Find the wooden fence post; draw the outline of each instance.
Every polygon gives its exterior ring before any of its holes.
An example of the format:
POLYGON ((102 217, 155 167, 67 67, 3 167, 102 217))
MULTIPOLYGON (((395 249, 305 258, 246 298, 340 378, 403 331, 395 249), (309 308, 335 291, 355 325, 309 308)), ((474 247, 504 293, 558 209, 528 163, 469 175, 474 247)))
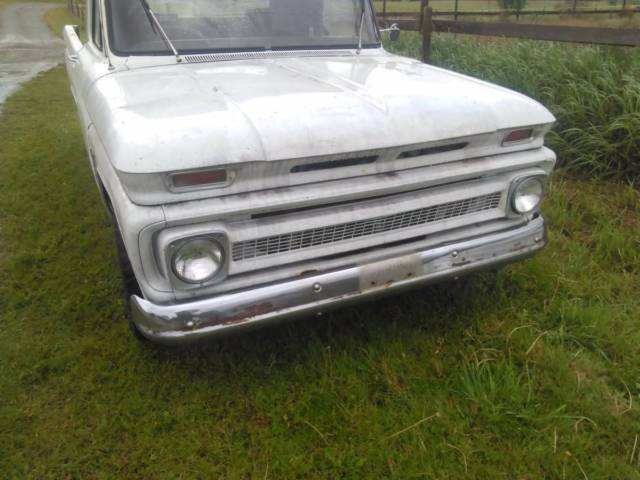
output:
POLYGON ((459 1, 460 0, 454 0, 454 20, 456 20, 458 19, 459 1))
POLYGON ((383 18, 387 19, 386 18, 386 14, 387 0, 383 0, 383 18))
POLYGON ((424 13, 425 9, 428 5, 428 0, 420 0, 421 4, 420 12, 419 27, 419 31, 422 31, 422 27, 424 23, 424 13))
POLYGON ((427 4, 423 11, 422 18, 423 18, 422 25, 422 60, 425 64, 430 62, 431 48, 431 38, 433 30, 433 20, 432 22, 433 15, 432 8, 427 4))

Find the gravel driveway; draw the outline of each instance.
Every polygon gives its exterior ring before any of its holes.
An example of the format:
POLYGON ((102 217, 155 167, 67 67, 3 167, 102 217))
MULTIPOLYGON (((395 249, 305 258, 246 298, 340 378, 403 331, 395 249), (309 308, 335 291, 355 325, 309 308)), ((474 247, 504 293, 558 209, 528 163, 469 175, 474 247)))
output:
POLYGON ((0 11, 0 105, 22 84, 41 72, 49 69, 63 61, 63 54, 64 46, 63 41, 52 34, 44 21, 43 16, 47 10, 60 5, 48 3, 24 3, 9 5, 0 11))

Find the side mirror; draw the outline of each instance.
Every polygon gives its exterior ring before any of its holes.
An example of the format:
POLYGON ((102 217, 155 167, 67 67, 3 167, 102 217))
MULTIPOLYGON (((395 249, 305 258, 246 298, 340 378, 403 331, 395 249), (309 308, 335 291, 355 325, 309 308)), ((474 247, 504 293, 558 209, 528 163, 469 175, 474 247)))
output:
POLYGON ((75 69, 80 60, 79 53, 82 49, 83 45, 79 38, 77 31, 77 27, 72 25, 66 25, 63 30, 63 34, 65 45, 66 62, 69 68, 75 69))
POLYGON ((401 30, 398 25, 394 23, 391 27, 390 30, 390 40, 392 41, 396 41, 398 40, 400 36, 401 30))
POLYGON ((63 32, 63 36, 66 48, 68 54, 76 54, 84 47, 78 35, 79 27, 75 25, 65 25, 63 32))
POLYGON ((381 29, 380 32, 387 32, 389 33, 389 37, 391 41, 397 41, 399 38, 401 30, 398 24, 397 23, 393 23, 390 27, 385 29, 381 29))

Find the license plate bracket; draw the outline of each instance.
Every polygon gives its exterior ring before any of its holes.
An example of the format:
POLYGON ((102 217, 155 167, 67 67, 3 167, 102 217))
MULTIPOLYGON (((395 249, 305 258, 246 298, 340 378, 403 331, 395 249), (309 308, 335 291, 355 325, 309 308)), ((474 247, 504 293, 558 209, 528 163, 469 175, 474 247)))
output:
POLYGON ((360 272, 359 285, 361 291, 389 286, 397 282, 411 279, 420 276, 424 273, 423 263, 419 254, 412 254, 400 257, 396 257, 369 264, 360 266, 360 272))

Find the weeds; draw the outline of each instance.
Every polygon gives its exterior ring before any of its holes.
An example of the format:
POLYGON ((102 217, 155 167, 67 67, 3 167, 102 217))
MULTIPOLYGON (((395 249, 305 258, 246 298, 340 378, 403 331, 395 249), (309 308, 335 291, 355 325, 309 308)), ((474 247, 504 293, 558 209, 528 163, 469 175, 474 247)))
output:
MULTIPOLYGON (((569 172, 605 179, 620 179, 635 183, 640 179, 640 53, 639 49, 571 45, 537 41, 475 41, 463 36, 437 35, 434 40, 433 64, 487 80, 521 92, 538 100, 550 109, 557 117, 557 125, 548 137, 548 144, 558 153, 560 166, 569 172)), ((399 53, 417 58, 420 54, 420 43, 417 35, 404 32, 399 43, 389 43, 388 48, 399 53)))

